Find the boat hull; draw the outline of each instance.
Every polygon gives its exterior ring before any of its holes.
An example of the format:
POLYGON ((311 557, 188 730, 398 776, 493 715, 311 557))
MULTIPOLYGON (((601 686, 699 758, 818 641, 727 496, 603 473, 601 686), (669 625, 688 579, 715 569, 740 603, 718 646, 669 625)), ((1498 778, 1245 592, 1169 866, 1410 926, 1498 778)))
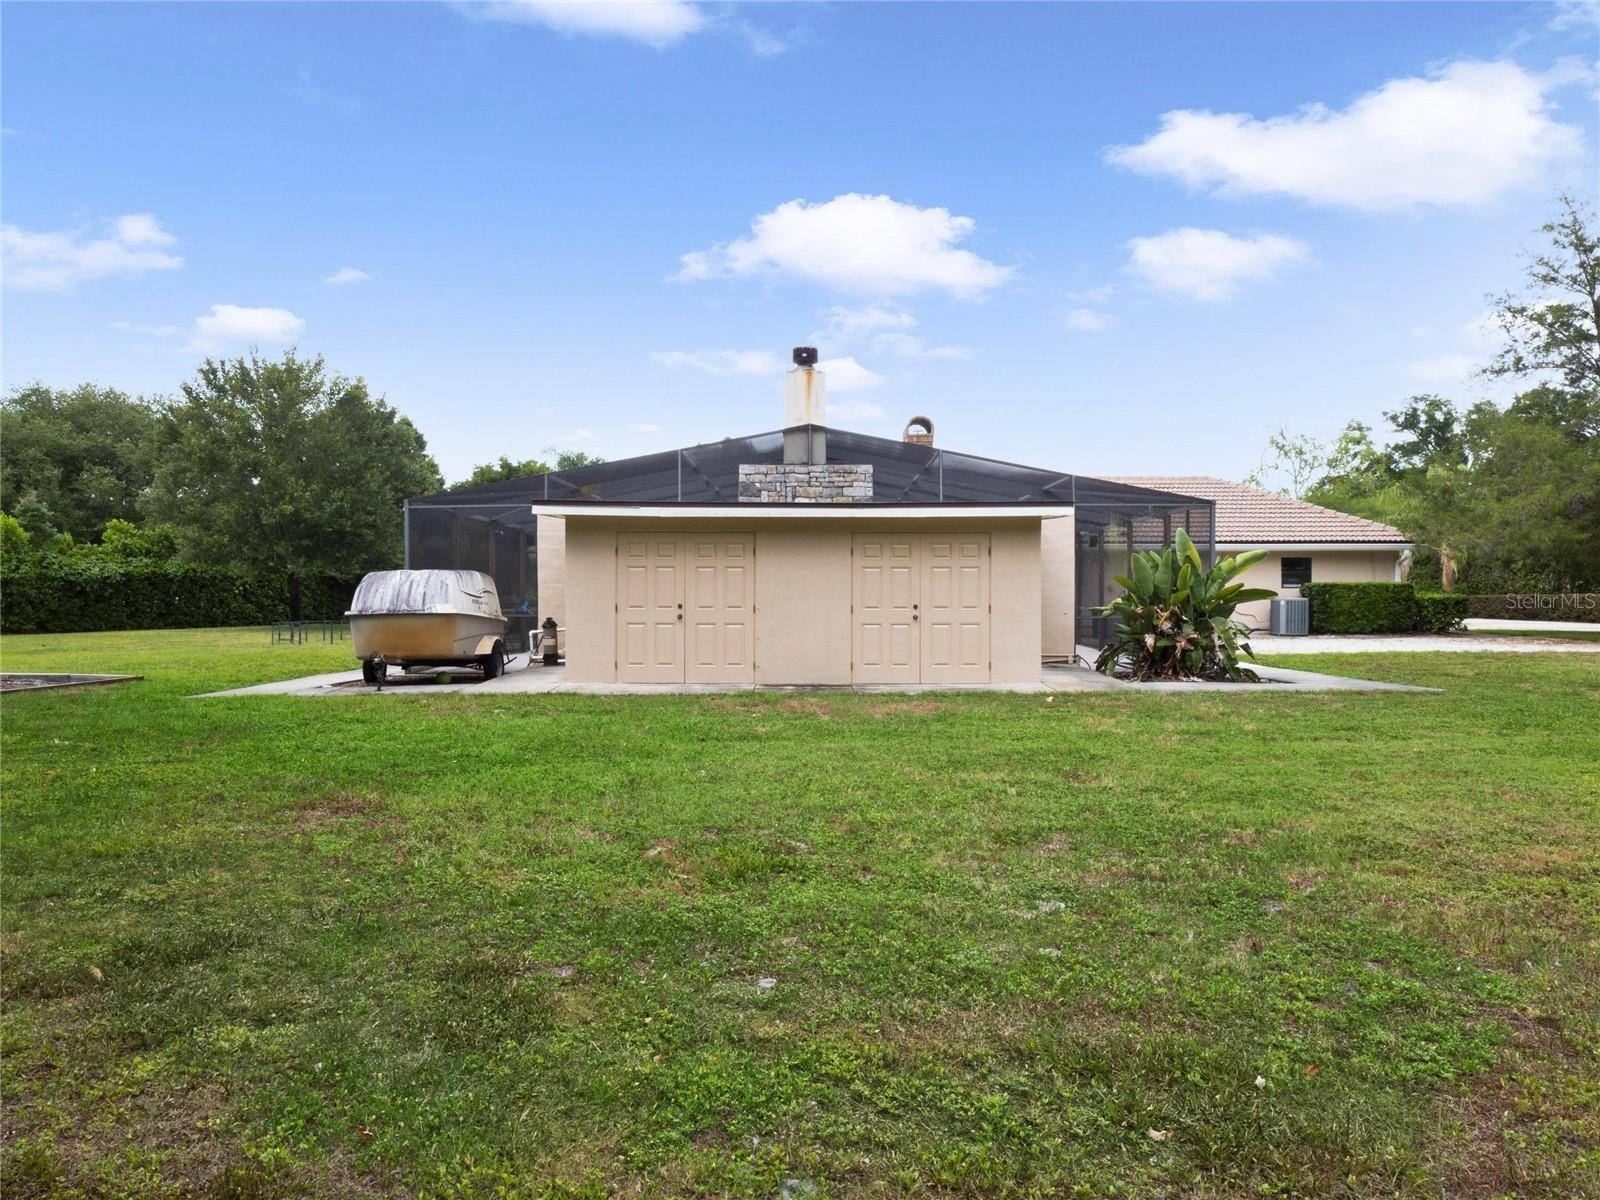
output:
POLYGON ((348 616, 355 655, 364 660, 380 659, 393 664, 467 662, 492 652, 496 643, 503 640, 506 624, 504 618, 477 614, 449 613, 391 613, 348 616))

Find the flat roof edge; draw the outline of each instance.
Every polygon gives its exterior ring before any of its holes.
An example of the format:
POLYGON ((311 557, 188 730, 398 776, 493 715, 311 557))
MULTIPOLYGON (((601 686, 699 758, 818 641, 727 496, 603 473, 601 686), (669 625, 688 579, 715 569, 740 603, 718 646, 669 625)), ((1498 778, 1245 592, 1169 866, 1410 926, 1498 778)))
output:
POLYGON ((617 516, 685 519, 934 519, 1023 518, 1056 519, 1072 514, 1071 503, 1040 504, 1023 502, 985 503, 932 502, 921 504, 854 503, 850 504, 787 504, 754 502, 714 504, 675 503, 644 504, 616 501, 591 501, 572 503, 536 503, 530 506, 533 515, 600 518, 617 516))

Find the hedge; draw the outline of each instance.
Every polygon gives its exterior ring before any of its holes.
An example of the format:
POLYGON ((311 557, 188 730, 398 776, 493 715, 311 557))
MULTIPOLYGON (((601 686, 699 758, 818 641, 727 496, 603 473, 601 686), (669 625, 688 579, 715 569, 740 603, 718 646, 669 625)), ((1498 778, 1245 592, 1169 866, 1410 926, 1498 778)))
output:
POLYGON ((1465 594, 1437 592, 1435 593, 1416 593, 1416 617, 1415 628, 1420 631, 1435 633, 1453 632, 1463 628, 1463 620, 1468 614, 1468 598, 1465 594))
POLYGON ((1326 583, 1311 582, 1301 587, 1301 596, 1310 601, 1310 633, 1315 634, 1408 633, 1416 627, 1417 605, 1414 588, 1408 583, 1372 582, 1326 583))
POLYGON ((1531 593, 1499 593, 1490 595, 1469 595, 1467 616, 1482 618, 1540 621, 1574 621, 1600 624, 1600 593, 1537 594, 1531 593))
MULTIPOLYGON (((6 633, 63 632, 268 624, 289 619, 290 593, 288 576, 281 573, 243 573, 226 568, 193 564, 110 561, 92 558, 44 557, 8 568, 0 579, 0 630, 6 633)), ((301 618, 329 619, 342 615, 357 581, 325 576, 301 578, 301 618)))

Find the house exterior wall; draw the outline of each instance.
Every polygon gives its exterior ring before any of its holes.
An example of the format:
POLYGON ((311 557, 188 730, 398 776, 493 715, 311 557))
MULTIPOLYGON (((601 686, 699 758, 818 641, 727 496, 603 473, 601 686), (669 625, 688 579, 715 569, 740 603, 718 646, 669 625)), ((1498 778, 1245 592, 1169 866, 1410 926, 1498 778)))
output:
POLYGON ((1041 522, 1041 588, 1042 655, 1047 659, 1072 657, 1076 652, 1075 573, 1076 536, 1075 517, 1041 522))
MULTIPOLYGON (((1238 579, 1248 587, 1271 588, 1285 598, 1299 596, 1299 588, 1282 588, 1281 583, 1282 558, 1287 557, 1308 557, 1312 559, 1312 581, 1317 582, 1392 582, 1396 577, 1396 566, 1401 552, 1400 548, 1386 548, 1367 551, 1344 551, 1324 550, 1309 546, 1303 549, 1273 550, 1263 560, 1247 569, 1238 579)), ((1269 624, 1270 601, 1262 600, 1240 606, 1237 616, 1253 627, 1265 629, 1269 624)), ((1218 558, 1242 552, 1240 547, 1218 548, 1218 558)))
POLYGON ((537 568, 538 620, 553 616, 559 627, 566 625, 566 592, 565 588, 566 528, 564 519, 541 515, 536 517, 536 558, 537 568))
MULTIPOLYGON (((755 532, 756 683, 764 685, 850 685, 852 669, 851 646, 852 534, 863 532, 941 533, 954 529, 988 532, 991 550, 990 682, 1036 684, 1039 680, 1042 631, 1040 537, 1041 521, 1036 518, 897 522, 866 518, 859 520, 756 522, 734 518, 676 523, 599 518, 566 518, 564 566, 565 610, 572 615, 566 638, 568 678, 575 682, 613 682, 616 678, 616 534, 637 529, 663 533, 748 530, 755 532)), ((557 583, 541 571, 541 605, 548 609, 542 590, 557 583)))

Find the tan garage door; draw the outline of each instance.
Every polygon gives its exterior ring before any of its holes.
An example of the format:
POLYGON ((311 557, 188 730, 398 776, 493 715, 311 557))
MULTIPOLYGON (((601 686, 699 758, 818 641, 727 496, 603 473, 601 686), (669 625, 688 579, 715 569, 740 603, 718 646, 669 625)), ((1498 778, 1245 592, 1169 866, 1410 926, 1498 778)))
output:
POLYGON ((663 683, 700 682, 753 682, 754 546, 751 534, 623 534, 617 536, 617 677, 620 682, 663 683))
POLYGON ((852 681, 859 684, 981 683, 989 681, 990 546, 988 534, 856 535, 852 543, 852 681))

